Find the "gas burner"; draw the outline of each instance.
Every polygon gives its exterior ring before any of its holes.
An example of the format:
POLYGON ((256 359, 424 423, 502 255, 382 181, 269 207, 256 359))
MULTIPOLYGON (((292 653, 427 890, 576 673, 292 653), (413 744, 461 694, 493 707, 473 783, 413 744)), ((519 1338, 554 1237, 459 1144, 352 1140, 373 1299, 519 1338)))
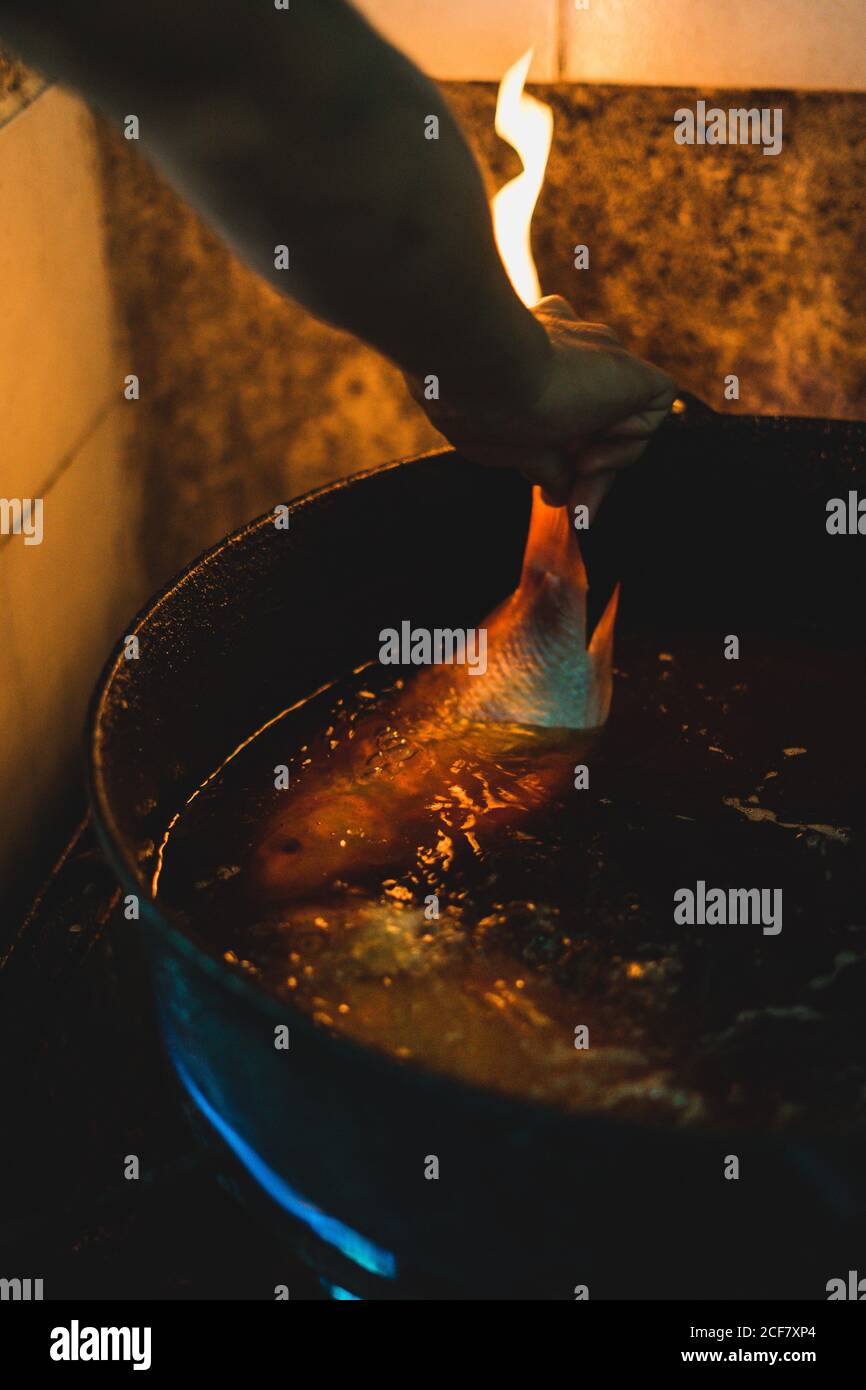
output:
POLYGON ((196 1143, 188 1124, 188 1109, 155 1029, 148 978, 136 939, 119 909, 120 892, 87 820, 80 825, 0 965, 0 1044, 4 1058, 3 1111, 7 1137, 0 1162, 5 1201, 0 1230, 0 1276, 41 1279, 44 1299, 141 1299, 274 1300, 276 1287, 285 1286, 292 1299, 325 1299, 328 1295, 295 1255, 286 1255, 235 1200, 232 1180, 218 1160, 196 1143))

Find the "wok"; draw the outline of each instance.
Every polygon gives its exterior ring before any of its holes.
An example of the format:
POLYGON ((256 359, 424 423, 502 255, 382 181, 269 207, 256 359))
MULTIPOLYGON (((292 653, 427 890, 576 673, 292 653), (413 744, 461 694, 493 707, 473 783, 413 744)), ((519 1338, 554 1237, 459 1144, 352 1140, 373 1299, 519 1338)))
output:
MULTIPOLYGON (((384 1298, 573 1298, 579 1285, 593 1298, 824 1298, 826 1280, 862 1263, 866 1200, 862 1142, 659 1129, 588 1114, 566 1114, 464 1084, 330 1035, 207 952, 148 894, 157 846, 170 819, 223 756, 277 711, 376 654, 379 628, 405 616, 427 627, 473 627, 516 584, 529 510, 529 488, 510 474, 494 476, 445 450, 358 474, 295 501, 288 531, 263 515, 206 552, 151 602, 127 631, 139 636, 140 658, 127 661, 120 643, 99 678, 87 730, 90 795, 97 831, 125 891, 140 898, 139 932, 151 966, 163 1037, 208 1141, 216 1145, 237 1188, 341 1296, 384 1298), (722 1181, 723 1157, 740 1156, 742 1180, 722 1181), (274 1027, 289 1024, 290 1050, 274 1049, 274 1027), (426 1182, 423 1168, 430 1153, 440 1160, 440 1180, 426 1182)), ((716 415, 689 398, 603 505, 588 548, 596 604, 622 579, 621 630, 803 638, 816 646, 863 647, 864 566, 857 540, 825 533, 826 500, 866 486, 866 426, 851 422, 716 415)))

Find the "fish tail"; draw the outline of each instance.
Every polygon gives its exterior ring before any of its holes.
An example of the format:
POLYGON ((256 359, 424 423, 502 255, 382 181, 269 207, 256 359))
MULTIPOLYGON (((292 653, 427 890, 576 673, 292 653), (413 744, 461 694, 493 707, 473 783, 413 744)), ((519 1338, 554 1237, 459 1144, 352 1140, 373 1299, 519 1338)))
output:
POLYGON ((615 588, 588 642, 586 611, 589 581, 578 538, 572 525, 569 507, 547 505, 539 487, 535 487, 520 585, 517 596, 535 631, 545 631, 550 670, 555 672, 554 652, 563 645, 569 653, 569 663, 575 662, 575 645, 586 649, 584 704, 579 716, 581 727, 596 728, 605 724, 611 705, 614 633, 619 597, 619 584, 615 588))
POLYGON ((588 578, 579 545, 570 523, 568 508, 561 506, 550 506, 544 501, 540 486, 535 486, 520 584, 530 583, 537 575, 551 574, 557 576, 569 589, 585 598, 588 588, 588 578))

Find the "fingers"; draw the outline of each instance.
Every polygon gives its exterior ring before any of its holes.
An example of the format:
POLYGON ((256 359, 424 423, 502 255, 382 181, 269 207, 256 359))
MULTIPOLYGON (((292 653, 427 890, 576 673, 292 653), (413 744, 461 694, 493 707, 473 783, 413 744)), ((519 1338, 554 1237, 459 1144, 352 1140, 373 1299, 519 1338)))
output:
POLYGON ((618 472, 636 462, 647 447, 648 437, 613 439, 606 438, 590 444, 567 456, 549 451, 541 452, 521 461, 520 471, 527 480, 542 487, 545 501, 550 505, 559 506, 570 502, 575 488, 581 489, 581 500, 589 507, 590 521, 618 472))
POLYGON ((529 483, 541 485, 548 505, 564 505, 574 476, 574 461, 561 451, 541 447, 533 449, 524 446, 480 444, 464 441, 455 441, 456 446, 464 457, 484 467, 515 468, 529 483))
POLYGON ((541 486, 544 499, 549 505, 558 506, 566 502, 573 477, 573 470, 567 459, 560 454, 551 450, 544 450, 532 455, 521 462, 520 473, 530 482, 541 486))
POLYGON ((637 438, 607 438, 591 443, 566 456, 546 451, 521 462, 520 471, 527 480, 541 486, 544 499, 551 506, 568 505, 570 509, 581 503, 587 505, 590 524, 594 519, 597 511, 619 472, 637 462, 648 442, 648 436, 637 438))
POLYGON ((564 297, 554 295, 545 297, 534 307, 533 312, 551 328, 558 322, 567 321, 569 330, 577 330, 578 336, 591 340, 600 340, 619 346, 621 341, 615 331, 607 324, 582 320, 573 307, 564 297))
POLYGON ((534 312, 543 315, 548 315, 567 318, 577 322, 579 317, 573 307, 564 297, 556 295, 543 297, 534 307, 534 312))
POLYGON ((606 432, 606 438, 625 439, 648 439, 658 427, 667 411, 651 408, 639 413, 631 415, 610 427, 606 432))
POLYGON ((603 499, 615 481, 619 472, 637 462, 647 445, 648 438, 627 439, 605 439, 589 445, 575 457, 575 472, 566 499, 570 510, 581 503, 587 506, 589 523, 593 522, 603 499))
POLYGON ((641 424, 641 432, 620 437, 612 431, 600 439, 577 443, 569 451, 540 448, 531 450, 523 446, 460 445, 461 454, 482 466, 515 467, 530 483, 540 485, 546 502, 554 507, 583 501, 588 507, 591 521, 618 472, 636 462, 645 449, 652 431, 646 431, 641 424), (580 495, 573 494, 576 488, 580 495))
POLYGON ((602 473, 614 473, 634 464, 645 450, 648 440, 644 439, 603 439, 590 445, 577 456, 577 475, 591 476, 602 473))
POLYGON ((677 395, 677 386, 669 374, 656 366, 641 359, 637 359, 647 375, 649 389, 647 399, 642 412, 651 422, 651 428, 655 428, 669 411, 677 395))
POLYGON ((570 516, 573 516, 575 507, 584 504, 588 510, 588 518, 590 525, 594 522, 601 503, 615 480, 616 474, 603 472, 594 474, 581 474, 572 481, 565 500, 570 516))
POLYGON ((606 435, 618 429, 624 433, 651 433, 666 415, 676 395, 675 383, 664 371, 622 350, 616 357, 617 378, 609 397, 611 406, 618 406, 604 431, 606 435))

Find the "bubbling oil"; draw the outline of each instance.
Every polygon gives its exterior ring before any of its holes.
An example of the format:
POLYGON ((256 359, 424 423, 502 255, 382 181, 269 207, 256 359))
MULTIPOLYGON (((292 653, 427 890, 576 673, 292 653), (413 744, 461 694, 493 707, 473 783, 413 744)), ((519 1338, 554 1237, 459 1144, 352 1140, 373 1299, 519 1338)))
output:
POLYGON ((647 640, 623 639, 610 721, 599 736, 460 722, 445 707, 426 709, 390 668, 366 667, 272 723, 208 780, 178 818, 165 845, 158 893, 204 946, 311 1016, 318 1026, 415 1064, 545 1104, 665 1124, 835 1130, 862 1126, 866 1079, 862 1015, 866 959, 862 913, 862 808, 851 749, 866 688, 862 663, 849 654, 766 644, 755 661, 727 662, 719 650, 690 641, 666 650, 647 640), (674 922, 674 893, 701 880, 709 886, 782 888, 785 925, 777 936, 764 935, 760 924, 684 926, 674 922))

